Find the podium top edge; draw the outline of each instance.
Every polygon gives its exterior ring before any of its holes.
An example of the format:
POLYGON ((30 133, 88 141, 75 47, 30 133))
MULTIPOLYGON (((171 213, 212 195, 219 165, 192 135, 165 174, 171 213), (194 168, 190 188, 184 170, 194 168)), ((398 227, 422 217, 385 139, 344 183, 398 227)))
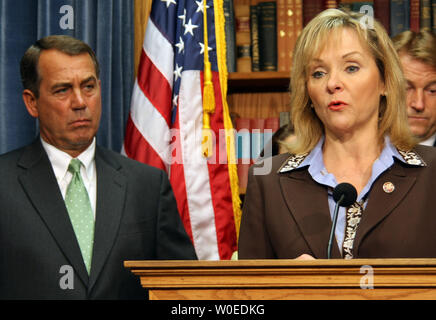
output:
POLYGON ((322 259, 310 260, 278 259, 228 260, 134 260, 124 261, 125 268, 140 268, 144 269, 153 268, 185 268, 189 269, 206 268, 280 268, 316 268, 323 267, 330 268, 339 267, 344 268, 348 267, 352 268, 365 266, 378 267, 427 267, 436 266, 436 258, 392 258, 388 259, 353 259, 349 260, 339 259, 322 259))

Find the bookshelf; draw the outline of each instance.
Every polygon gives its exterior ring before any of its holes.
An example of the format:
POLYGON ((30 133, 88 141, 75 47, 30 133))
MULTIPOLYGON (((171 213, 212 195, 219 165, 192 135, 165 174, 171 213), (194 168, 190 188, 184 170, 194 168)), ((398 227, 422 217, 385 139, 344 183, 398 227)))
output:
POLYGON ((228 90, 229 94, 236 93, 246 93, 255 91, 258 92, 286 92, 289 88, 289 72, 283 71, 278 72, 270 71, 266 71, 262 72, 237 72, 229 73, 228 80, 228 90))
MULTIPOLYGON (((229 73, 228 80, 228 94, 227 99, 234 126, 240 136, 240 129, 247 129, 251 132, 255 129, 260 129, 271 118, 277 118, 276 130, 278 129, 280 113, 289 111, 289 80, 290 82, 289 72, 285 71, 280 72, 276 71, 260 71, 256 72, 239 72, 229 73), (247 125, 239 126, 242 122, 247 125), (243 119, 249 119, 248 123, 243 119)), ((247 177, 249 165, 241 163, 242 159, 238 159, 238 166, 239 186, 241 198, 243 200, 246 190, 247 177)), ((265 137, 261 137, 261 145, 267 142, 265 137)), ((257 158, 251 154, 251 163, 257 158)), ((255 143, 256 138, 251 138, 251 144, 255 143)), ((243 150, 242 154, 247 154, 243 150)), ((247 152, 253 152, 253 149, 247 152)))
MULTIPOLYGON (((302 25, 302 0, 224 0, 224 3, 228 2, 227 8, 234 11, 226 16, 235 17, 233 21, 228 21, 226 34, 234 34, 234 39, 230 38, 227 43, 228 51, 228 61, 233 61, 227 66, 230 71, 228 78, 228 104, 234 119, 241 118, 249 118, 255 120, 273 118, 279 118, 281 112, 289 112, 289 99, 290 65, 292 49, 302 25), (247 58, 247 51, 250 55, 247 58)), ((234 127, 238 127, 234 120, 234 127)))
MULTIPOLYGON (((227 42, 229 64, 227 69, 231 71, 228 76, 228 91, 227 100, 234 127, 238 131, 236 141, 237 147, 239 186, 241 197, 245 194, 249 164, 244 163, 249 157, 252 164, 257 158, 258 154, 269 141, 270 135, 264 135, 263 130, 273 128, 273 132, 280 127, 280 114, 289 111, 290 56, 286 41, 295 42, 296 36, 290 38, 277 36, 280 32, 288 34, 285 21, 287 14, 285 8, 286 2, 291 4, 293 11, 297 2, 301 4, 301 0, 280 0, 276 1, 258 0, 223 0, 231 3, 226 7, 234 10, 234 21, 228 21, 226 34, 231 35, 234 31, 234 39, 230 38, 227 42), (242 129, 247 129, 250 133, 249 137, 250 143, 243 142, 247 137, 242 129), (260 149, 252 145, 263 145, 260 149), (267 121, 276 125, 266 125, 267 121), (279 15, 282 23, 278 23, 279 15)), ((296 28, 293 24, 290 28, 293 35, 296 28)), ((231 11, 228 16, 232 16, 231 11)))

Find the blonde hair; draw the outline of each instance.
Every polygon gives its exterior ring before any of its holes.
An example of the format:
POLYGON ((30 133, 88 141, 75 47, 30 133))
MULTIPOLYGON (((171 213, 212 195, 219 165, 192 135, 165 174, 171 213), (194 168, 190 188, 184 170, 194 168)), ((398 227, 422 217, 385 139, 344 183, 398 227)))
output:
POLYGON ((404 53, 422 62, 431 66, 436 69, 436 35, 427 28, 423 28, 418 32, 408 30, 401 33, 396 36, 392 39, 395 48, 399 54, 404 53))
POLYGON ((362 23, 363 15, 336 9, 329 9, 320 13, 307 24, 298 39, 294 49, 290 86, 291 96, 291 117, 295 130, 296 140, 290 147, 290 153, 303 153, 311 151, 324 133, 324 126, 312 108, 307 89, 308 69, 310 62, 325 45, 331 32, 343 28, 349 28, 355 31, 362 43, 366 44, 374 59, 385 85, 386 96, 382 96, 380 101, 379 140, 382 145, 385 134, 390 136, 391 141, 398 149, 409 150, 416 144, 408 126, 407 117, 405 84, 398 56, 389 37, 381 24, 374 20, 371 28, 362 23))

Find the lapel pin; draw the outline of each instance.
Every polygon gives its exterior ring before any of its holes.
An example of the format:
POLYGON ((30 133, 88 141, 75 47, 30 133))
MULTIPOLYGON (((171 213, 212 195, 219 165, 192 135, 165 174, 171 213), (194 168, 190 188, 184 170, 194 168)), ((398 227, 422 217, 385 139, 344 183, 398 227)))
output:
POLYGON ((395 189, 395 187, 393 183, 389 182, 385 182, 383 185, 383 188, 384 192, 388 193, 392 193, 395 189))

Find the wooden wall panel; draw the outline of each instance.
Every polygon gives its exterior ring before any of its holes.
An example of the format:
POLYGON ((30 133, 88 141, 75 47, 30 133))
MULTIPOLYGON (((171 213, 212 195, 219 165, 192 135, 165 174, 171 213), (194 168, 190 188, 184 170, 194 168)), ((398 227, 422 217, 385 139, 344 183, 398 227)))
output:
POLYGON ((255 92, 251 93, 236 93, 228 95, 228 103, 231 112, 236 114, 243 118, 261 118, 278 117, 280 112, 286 111, 290 111, 290 98, 288 92, 274 92, 258 93, 255 92))

